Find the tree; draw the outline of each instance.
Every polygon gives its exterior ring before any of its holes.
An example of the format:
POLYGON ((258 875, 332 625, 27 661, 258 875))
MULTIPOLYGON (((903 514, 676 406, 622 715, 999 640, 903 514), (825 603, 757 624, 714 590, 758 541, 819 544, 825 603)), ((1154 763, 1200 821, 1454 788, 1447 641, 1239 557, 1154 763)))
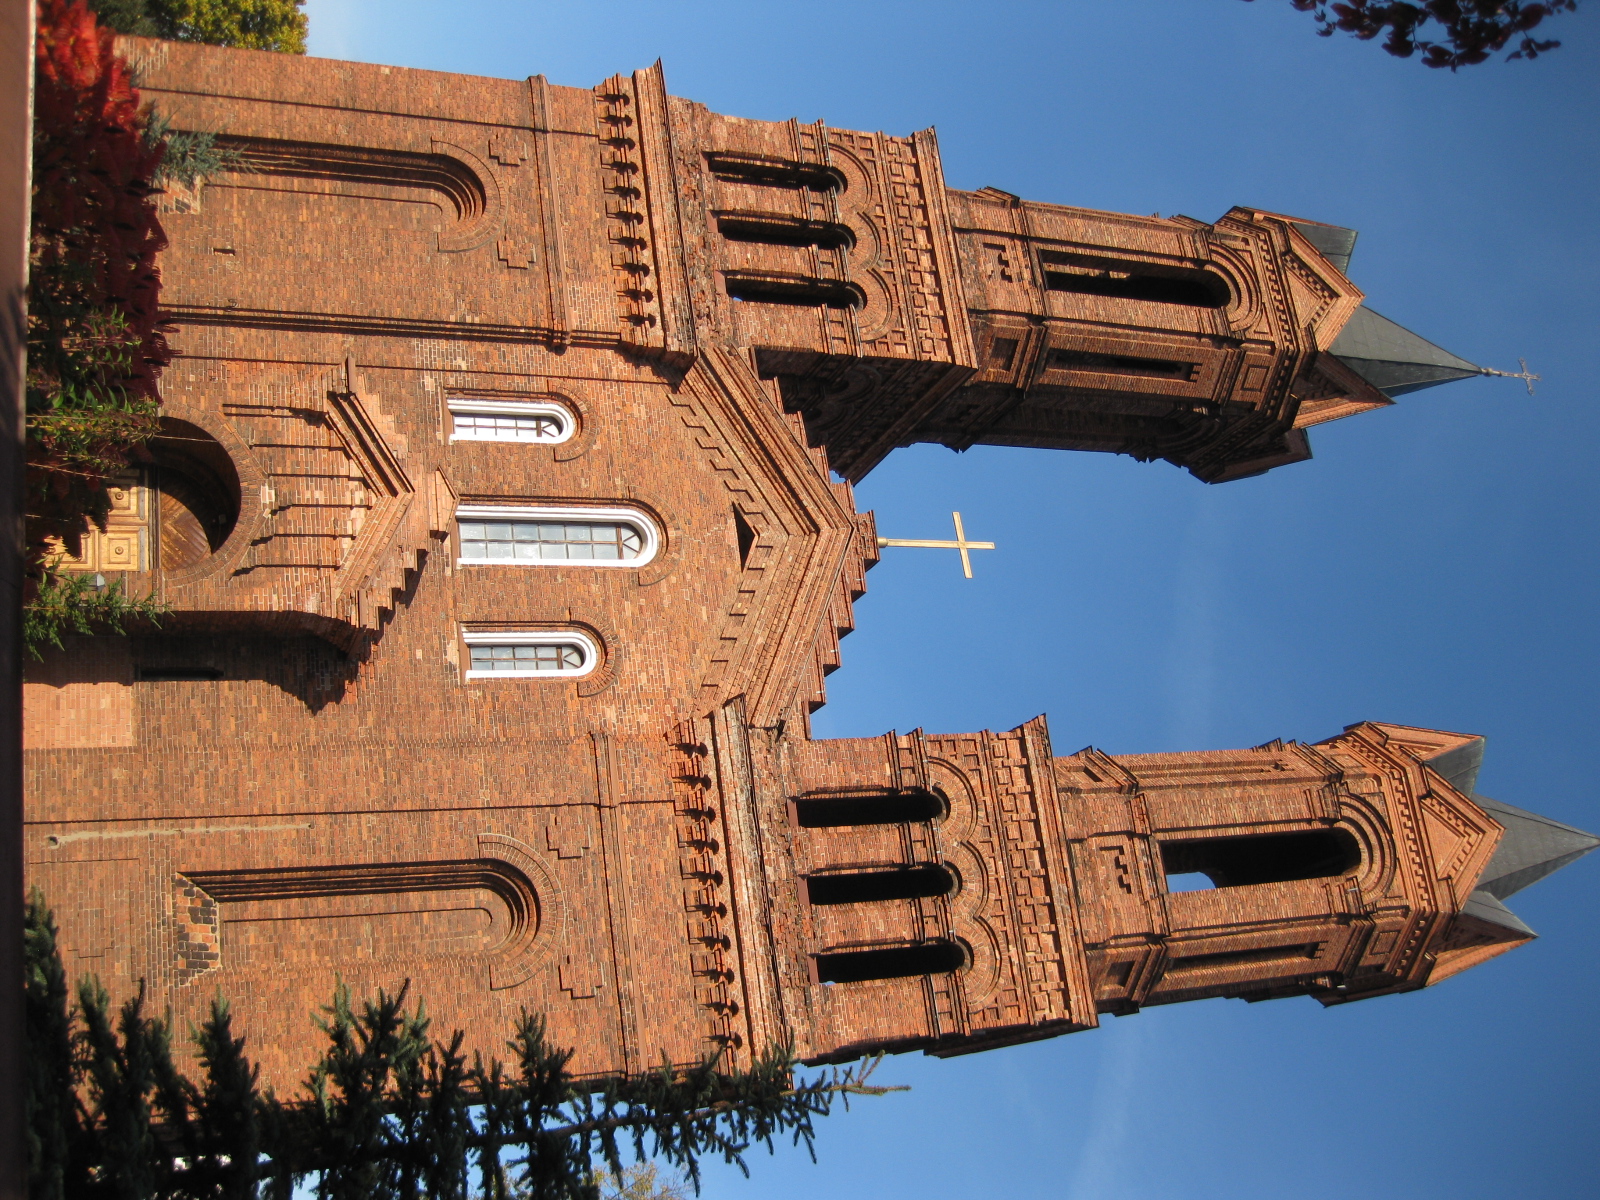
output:
POLYGON ((66 633, 120 632, 127 618, 155 618, 160 606, 125 594, 120 582, 95 587, 58 573, 54 565, 63 549, 76 554, 91 523, 103 527, 109 505, 107 482, 138 459, 159 428, 159 375, 171 357, 157 311, 161 281, 156 257, 167 244, 153 198, 169 179, 190 185, 210 173, 239 166, 237 155, 218 146, 212 132, 170 130, 163 116, 141 103, 132 70, 115 52, 114 31, 304 54, 306 22, 298 0, 38 0, 26 380, 27 488, 24 646, 34 659, 66 633))
POLYGON ((1561 45, 1557 40, 1536 40, 1530 32, 1556 13, 1576 11, 1576 0, 1417 0, 1290 0, 1296 10, 1313 13, 1320 36, 1332 36, 1337 29, 1365 41, 1384 37, 1383 48, 1392 55, 1406 59, 1418 53, 1426 67, 1455 69, 1485 61, 1515 41, 1515 47, 1506 59, 1532 59, 1561 45))
POLYGON ((194 1038, 203 1078, 193 1082, 174 1066, 169 1024, 145 1014, 143 989, 112 1014, 111 999, 93 979, 80 980, 73 1005, 56 945, 55 920, 36 889, 27 906, 25 977, 29 1194, 32 1200, 285 1200, 308 1191, 320 1200, 467 1200, 682 1200, 682 1188, 658 1177, 652 1158, 698 1187, 700 1161, 714 1155, 747 1171, 745 1151, 783 1136, 812 1148, 815 1120, 852 1096, 894 1091, 868 1082, 876 1062, 799 1080, 791 1052, 775 1048, 744 1071, 724 1071, 715 1056, 685 1071, 666 1064, 643 1077, 579 1080, 567 1070, 573 1051, 552 1045, 542 1018, 523 1012, 508 1043, 512 1062, 464 1058, 461 1032, 433 1041, 424 1008, 407 1006, 408 986, 357 1005, 342 985, 320 1019, 326 1047, 295 1098, 264 1094, 220 995, 194 1038))
POLYGON ((27 345, 28 548, 34 565, 44 559, 46 539, 57 539, 73 549, 88 520, 102 520, 107 507, 106 482, 157 429, 157 377, 171 357, 158 318, 159 275, 155 257, 167 243, 151 197, 164 149, 146 137, 146 120, 127 64, 115 55, 110 32, 98 26, 85 4, 42 0, 39 6, 27 345))
POLYGON ((654 1162, 642 1162, 628 1167, 619 1175, 607 1171, 598 1173, 596 1181, 602 1190, 600 1200, 689 1200, 681 1180, 674 1176, 665 1177, 654 1162))
POLYGON ((304 54, 306 49, 307 17, 300 11, 305 0, 89 0, 103 23, 119 33, 240 48, 304 54))

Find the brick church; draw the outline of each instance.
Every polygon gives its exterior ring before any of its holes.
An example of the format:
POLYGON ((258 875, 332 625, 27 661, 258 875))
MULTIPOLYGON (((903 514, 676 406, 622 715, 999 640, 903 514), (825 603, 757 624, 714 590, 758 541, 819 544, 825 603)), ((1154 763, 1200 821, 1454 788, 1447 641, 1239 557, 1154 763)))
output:
POLYGON ((1242 207, 1212 222, 1106 213, 945 187, 936 140, 726 117, 667 93, 659 65, 585 89, 130 39, 146 95, 182 129, 214 131, 236 156, 228 171, 164 196, 164 295, 178 355, 163 377, 163 432, 71 567, 120 579, 169 606, 158 632, 77 640, 29 673, 27 871, 61 913, 68 969, 194 1020, 219 990, 231 999, 267 1083, 291 1092, 319 1039, 309 1017, 341 977, 359 994, 410 980, 437 1023, 494 1054, 522 1008, 544 1012, 584 1073, 616 1073, 790 1042, 813 1063, 910 1048, 946 1056, 1094 1027, 1104 1014, 1201 997, 1313 996, 1327 1005, 1428 986, 1532 938, 1504 900, 1597 844, 1592 836, 1474 793, 1482 737, 1367 722, 1319 743, 1162 755, 1057 754, 1043 716, 1013 730, 812 741, 807 731, 879 543, 850 488, 895 448, 925 441, 1126 453, 1222 483, 1309 459, 1308 429, 1480 369, 1369 310, 1348 275, 1353 231, 1242 207))

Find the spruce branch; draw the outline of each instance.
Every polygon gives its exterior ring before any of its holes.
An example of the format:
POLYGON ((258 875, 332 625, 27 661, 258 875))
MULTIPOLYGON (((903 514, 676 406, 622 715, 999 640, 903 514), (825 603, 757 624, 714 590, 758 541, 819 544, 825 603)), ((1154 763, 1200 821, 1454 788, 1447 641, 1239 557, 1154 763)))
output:
POLYGON ((28 655, 35 661, 41 661, 44 647, 64 648, 62 637, 67 634, 124 633, 126 623, 139 619, 157 625, 168 609, 150 597, 136 598, 128 595, 121 579, 106 584, 102 577, 59 571, 54 563, 44 567, 44 578, 23 610, 23 644, 28 655))

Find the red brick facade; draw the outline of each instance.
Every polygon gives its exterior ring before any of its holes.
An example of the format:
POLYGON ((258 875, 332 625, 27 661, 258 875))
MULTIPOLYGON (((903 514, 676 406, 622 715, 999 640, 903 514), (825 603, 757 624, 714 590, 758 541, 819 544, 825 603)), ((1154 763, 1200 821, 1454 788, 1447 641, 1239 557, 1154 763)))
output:
POLYGON ((543 1010, 588 1073, 623 1071, 790 1040, 813 1061, 890 1047, 957 1053, 1095 1026, 1099 1014, 1201 996, 1309 993, 1329 1002, 1423 985, 1524 939, 1461 914, 1502 828, 1427 762, 1473 739, 1368 723, 1317 745, 1113 759, 1092 750, 1055 757, 1043 717, 1010 732, 812 742, 806 732, 878 544, 849 487, 895 447, 925 441, 1099 449, 1167 459, 1218 482, 1308 457, 1304 427, 1389 401, 1327 352, 1362 295, 1290 218, 1238 209, 1214 224, 1093 212, 945 188, 935 141, 724 117, 667 94, 658 67, 582 89, 190 46, 130 41, 148 94, 181 128, 218 131, 245 166, 166 200, 165 296, 179 356, 161 381, 169 426, 103 551, 135 559, 127 579, 172 607, 160 634, 81 640, 31 674, 29 872, 62 913, 69 967, 193 1019, 218 988, 231 998, 272 1085, 294 1086, 337 972, 358 993, 410 978, 438 1023, 494 1053, 519 1009, 543 1010), (633 537, 612 560, 486 558, 490 538, 565 538, 633 537), (494 675, 484 655, 542 647, 558 666, 494 675), (555 429, 503 441, 471 433, 474 412, 530 432, 542 412, 555 429), (1174 863, 1210 872, 1223 887, 1168 894, 1174 863))

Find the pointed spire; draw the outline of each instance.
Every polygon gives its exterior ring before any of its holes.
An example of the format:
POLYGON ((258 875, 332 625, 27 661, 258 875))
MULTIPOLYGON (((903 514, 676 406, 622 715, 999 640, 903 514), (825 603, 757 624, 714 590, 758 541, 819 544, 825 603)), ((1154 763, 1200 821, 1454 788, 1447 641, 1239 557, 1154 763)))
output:
MULTIPOLYGON (((1600 837, 1474 792, 1483 758, 1485 739, 1479 736, 1456 744, 1424 759, 1430 768, 1502 825, 1506 829, 1490 861, 1481 874, 1461 913, 1491 928, 1479 932, 1504 948, 1537 935, 1502 902, 1517 892, 1578 859, 1600 845, 1600 837)), ((1440 975, 1439 979, 1464 967, 1459 963, 1440 975)))
POLYGON ((1507 828, 1506 832, 1478 882, 1478 890, 1503 901, 1522 889, 1582 857, 1600 845, 1600 837, 1525 810, 1475 794, 1472 800, 1507 828))
POLYGON ((1484 374, 1483 369, 1445 350, 1363 305, 1351 317, 1331 347, 1332 354, 1382 392, 1393 397, 1454 380, 1484 374))

